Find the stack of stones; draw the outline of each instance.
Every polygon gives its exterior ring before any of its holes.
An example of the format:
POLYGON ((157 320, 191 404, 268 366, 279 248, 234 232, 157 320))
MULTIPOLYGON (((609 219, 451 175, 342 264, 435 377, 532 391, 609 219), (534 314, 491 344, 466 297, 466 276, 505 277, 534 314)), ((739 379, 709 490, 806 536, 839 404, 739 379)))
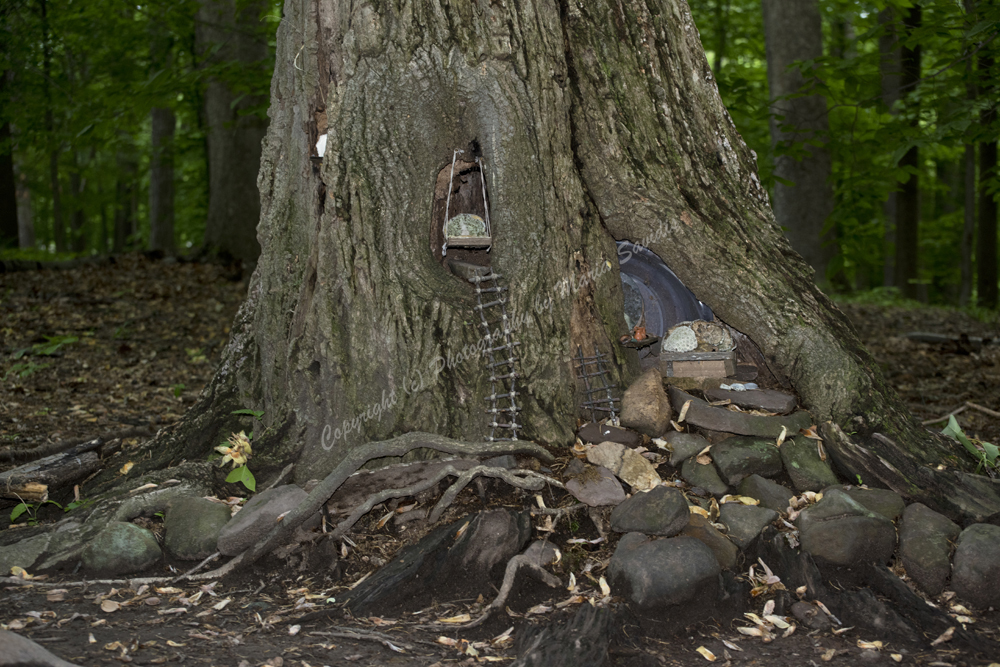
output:
POLYGON ((751 412, 727 410, 673 387, 665 392, 658 369, 652 369, 637 380, 624 394, 620 428, 605 424, 589 424, 580 429, 577 451, 586 456, 569 465, 567 489, 582 502, 594 507, 611 506, 610 529, 622 535, 608 569, 612 591, 627 598, 634 610, 661 617, 673 611, 690 620, 693 607, 725 596, 725 577, 755 564, 756 544, 765 528, 781 531, 787 544, 810 556, 817 565, 838 568, 888 564, 894 557, 914 585, 930 597, 940 594, 948 587, 973 608, 1000 607, 1000 521, 995 517, 962 528, 947 517, 921 504, 909 504, 894 491, 840 483, 818 439, 811 437, 809 413, 795 410, 795 397, 775 391, 705 390, 707 400, 727 400, 751 412), (684 422, 676 422, 683 410, 684 422))

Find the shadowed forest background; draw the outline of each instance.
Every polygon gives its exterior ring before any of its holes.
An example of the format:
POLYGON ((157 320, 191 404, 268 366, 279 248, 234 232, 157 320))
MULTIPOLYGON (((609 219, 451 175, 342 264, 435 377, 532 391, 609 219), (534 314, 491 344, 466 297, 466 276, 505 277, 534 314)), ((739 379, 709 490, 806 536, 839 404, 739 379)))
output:
MULTIPOLYGON (((905 297, 926 302, 997 308, 997 121, 995 108, 1000 7, 990 0, 860 2, 853 0, 712 0, 691 6, 721 94, 737 127, 757 158, 761 179, 770 192, 777 219, 796 248, 817 271, 817 281, 831 292, 858 294, 881 301, 905 297)), ((254 235, 259 212, 256 183, 281 6, 278 2, 214 0, 128 4, 107 0, 69 2, 11 0, 0 14, 0 110, 0 235, 5 259, 49 260, 142 250, 237 259, 253 265, 259 249, 254 235)))

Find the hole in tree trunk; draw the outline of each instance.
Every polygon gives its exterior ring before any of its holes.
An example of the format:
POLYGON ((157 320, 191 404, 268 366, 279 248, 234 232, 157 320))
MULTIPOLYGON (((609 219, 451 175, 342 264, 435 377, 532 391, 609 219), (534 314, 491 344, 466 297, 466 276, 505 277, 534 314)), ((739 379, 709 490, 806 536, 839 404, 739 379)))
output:
POLYGON ((488 194, 484 195, 483 174, 479 163, 456 159, 454 163, 454 175, 452 179, 452 162, 447 163, 439 172, 435 185, 430 234, 430 248, 438 262, 461 262, 485 267, 490 265, 489 244, 488 237, 478 235, 468 241, 458 240, 453 236, 449 237, 446 256, 444 252, 446 215, 454 228, 465 220, 475 223, 487 218, 488 194), (451 186, 451 196, 449 201, 449 182, 451 186))

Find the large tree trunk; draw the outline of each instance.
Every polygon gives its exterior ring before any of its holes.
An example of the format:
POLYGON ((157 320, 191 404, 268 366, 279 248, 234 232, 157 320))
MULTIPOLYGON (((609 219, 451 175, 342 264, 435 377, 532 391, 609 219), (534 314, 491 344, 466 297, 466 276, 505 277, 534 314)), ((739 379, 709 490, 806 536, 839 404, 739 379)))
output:
MULTIPOLYGON (((256 228, 260 213, 260 201, 256 188, 261 155, 261 142, 265 136, 266 124, 253 115, 242 113, 260 102, 243 94, 232 84, 217 77, 211 77, 204 94, 209 178, 209 201, 204 244, 209 251, 253 263, 261 250, 256 237, 256 228)), ((260 0, 237 4, 236 0, 202 0, 197 16, 196 37, 199 52, 207 55, 206 64, 252 64, 267 57, 267 45, 260 35, 259 17, 261 6, 260 0)))
MULTIPOLYGON (((5 121, 0 126, 0 248, 9 247, 17 247, 18 239, 18 219, 16 189, 10 123, 5 121)), ((0 73, 0 90, 2 90, 2 83, 6 78, 6 73, 0 73)))
POLYGON ((480 439, 486 435, 487 370, 478 352, 476 297, 469 283, 450 273, 437 254, 436 192, 444 190, 455 148, 483 157, 492 225, 492 269, 503 276, 516 352, 522 437, 555 446, 571 442, 578 407, 571 358, 578 346, 610 352, 618 380, 628 380, 637 368, 635 355, 613 343, 625 329, 615 239, 644 240, 722 320, 748 335, 818 420, 841 424, 862 452, 836 440, 843 465, 866 470, 867 479, 888 479, 905 493, 951 513, 980 515, 1000 500, 978 490, 973 498, 960 479, 924 465, 961 465, 957 449, 917 425, 887 384, 849 323, 812 281, 812 269, 792 249, 776 224, 756 174, 756 164, 725 111, 687 5, 677 0, 455 4, 411 0, 390 6, 317 0, 286 3, 272 88, 271 119, 260 170, 262 254, 213 383, 188 418, 149 448, 149 458, 135 454, 136 471, 204 455, 235 426, 232 409, 247 407, 262 410, 267 429, 254 445, 257 467, 294 462, 296 480, 324 477, 361 443, 420 429, 462 439, 480 439), (874 466, 864 456, 884 457, 885 477, 867 471, 874 466), (327 137, 324 158, 314 159, 318 137, 327 137), (916 484, 937 480, 933 493, 916 484), (940 488, 959 491, 940 499, 940 488))
POLYGON ((833 208, 833 190, 830 181, 831 165, 828 151, 823 146, 807 145, 801 159, 786 152, 794 143, 822 141, 828 130, 828 119, 825 99, 821 94, 782 99, 806 91, 810 85, 793 63, 821 57, 823 52, 823 35, 817 0, 789 2, 785 0, 762 0, 769 91, 771 99, 771 137, 776 150, 774 174, 778 180, 774 187, 773 210, 778 224, 783 228, 792 246, 816 271, 816 280, 821 284, 827 284, 827 267, 836 252, 835 235, 831 229, 824 234, 824 228, 833 208))
MULTIPOLYGON (((879 13, 878 21, 883 30, 879 39, 881 100, 888 111, 895 115, 899 111, 894 107, 901 98, 902 54, 900 43, 900 29, 896 11, 893 7, 888 7, 879 13)), ((883 285, 887 287, 895 285, 895 240, 898 205, 898 192, 893 191, 889 195, 884 206, 885 219, 883 285)))

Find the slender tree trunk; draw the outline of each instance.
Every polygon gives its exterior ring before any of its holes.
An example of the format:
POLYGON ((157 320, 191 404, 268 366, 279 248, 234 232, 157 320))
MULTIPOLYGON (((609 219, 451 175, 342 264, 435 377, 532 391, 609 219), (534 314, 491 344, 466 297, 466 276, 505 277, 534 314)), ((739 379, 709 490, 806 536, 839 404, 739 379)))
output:
POLYGON ((728 45, 729 19, 731 0, 716 0, 715 7, 715 47, 714 72, 717 79, 720 74, 727 52, 728 45))
MULTIPOLYGON (((209 184, 209 202, 205 236, 205 248, 254 264, 260 251, 256 231, 260 213, 257 178, 266 123, 252 114, 243 113, 262 100, 249 98, 237 92, 228 81, 213 76, 205 89, 209 184)), ((261 0, 237 4, 235 0, 202 0, 197 19, 196 37, 199 51, 204 53, 208 64, 233 63, 249 66, 267 57, 266 41, 261 37, 258 16, 263 6, 261 0)))
POLYGON ((68 248, 62 209, 61 192, 59 177, 59 158, 60 150, 58 140, 55 135, 55 125, 53 111, 51 76, 51 47, 49 30, 47 0, 38 0, 41 20, 43 52, 43 66, 44 94, 46 102, 46 108, 44 113, 46 134, 48 139, 49 177, 53 207, 53 218, 52 222, 53 238, 58 252, 65 252, 68 248))
POLYGON ((138 176, 138 166, 133 147, 129 144, 130 138, 122 137, 125 145, 119 148, 116 160, 118 176, 116 186, 116 205, 114 219, 114 235, 112 253, 119 254, 125 252, 136 229, 136 183, 138 176))
MULTIPOLYGON (((899 113, 896 104, 901 98, 902 57, 899 36, 899 24, 894 7, 889 7, 879 12, 878 19, 883 31, 879 39, 881 87, 882 101, 888 111, 893 114, 899 113)), ((889 194, 884 206, 885 219, 883 285, 887 287, 895 285, 895 255, 896 229, 898 210, 898 192, 894 191, 889 194)))
POLYGON ((818 2, 814 0, 762 0, 768 71, 768 83, 772 102, 771 134, 776 153, 774 174, 780 181, 775 185, 773 203, 774 215, 794 248, 816 271, 816 279, 821 285, 827 282, 827 266, 836 252, 835 237, 832 229, 824 231, 833 207, 833 193, 830 181, 831 169, 829 154, 824 147, 811 145, 805 148, 806 156, 801 159, 782 153, 795 143, 820 140, 829 131, 825 97, 818 95, 781 99, 808 90, 809 83, 792 63, 822 56, 822 33, 818 2))
MULTIPOLYGON (((996 183, 997 175, 997 140, 994 138, 980 143, 979 150, 979 201, 978 234, 976 245, 977 255, 977 305, 994 310, 998 306, 997 223, 998 212, 997 197, 990 186, 996 183)), ((978 65, 983 83, 982 97, 989 101, 989 107, 981 112, 981 125, 985 128, 991 128, 996 122, 996 102, 993 98, 996 88, 991 77, 995 75, 995 61, 988 45, 980 56, 978 65)))
POLYGON ((973 268, 973 253, 976 224, 976 162, 975 145, 966 143, 963 158, 963 228, 960 243, 960 276, 959 305, 964 306, 969 304, 971 298, 974 273, 973 268))
MULTIPOLYGON (((900 166, 910 171, 909 177, 903 183, 897 199, 895 234, 895 272, 894 283, 905 297, 916 299, 921 296, 919 281, 919 242, 920 196, 918 172, 920 168, 919 149, 913 145, 900 160, 900 166)), ((921 69, 921 48, 919 44, 912 45, 904 43, 901 52, 902 73, 901 80, 902 93, 909 95, 913 93, 920 79, 921 69)), ((921 24, 921 7, 915 4, 908 10, 904 20, 905 35, 907 39, 921 24)), ((918 122, 914 115, 913 125, 918 122)))
POLYGON ((467 440, 486 436, 491 378, 481 352, 492 340, 477 332, 478 299, 505 298, 506 327, 515 339, 520 436, 555 447, 571 443, 579 406, 572 360, 579 349, 605 351, 614 381, 627 382, 638 369, 636 353, 616 345, 625 330, 617 239, 644 241, 721 319, 749 337, 830 435, 838 463, 953 515, 982 516, 1000 510, 1000 495, 958 470, 972 466, 955 447, 917 424, 884 379, 847 320, 813 282, 811 269, 782 237, 756 173, 754 160, 725 110, 686 3, 678 1, 595 0, 591 2, 475 3, 414 0, 378 4, 314 0, 288 4, 278 32, 278 55, 260 178, 262 254, 216 376, 186 420, 134 455, 134 473, 208 453, 235 425, 232 409, 263 409, 265 427, 254 448, 259 469, 294 463, 293 479, 322 478, 362 443, 420 429, 467 440), (449 255, 437 251, 454 150, 463 149, 470 179, 478 156, 485 174, 492 246, 466 258, 489 264, 507 291, 478 294, 449 255), (324 157, 313 160, 319 136, 327 137, 324 157))
POLYGON ((174 168, 173 143, 176 121, 174 111, 168 108, 154 108, 151 112, 152 138, 152 151, 150 167, 149 206, 150 233, 149 248, 171 255, 175 252, 174 235, 174 168))
POLYGON ((84 204, 84 194, 86 186, 86 179, 82 174, 78 155, 74 160, 74 167, 70 174, 70 186, 72 194, 72 206, 73 212, 71 217, 70 238, 70 246, 74 252, 83 252, 86 248, 85 224, 86 220, 84 204))
MULTIPOLYGON (((9 247, 17 247, 18 241, 18 221, 17 200, 10 122, 3 122, 0 126, 0 248, 9 247)), ((0 82, 7 78, 0 73, 0 82)))
POLYGON ((34 219, 31 195, 31 191, 26 185, 24 176, 20 171, 15 161, 14 167, 16 182, 16 188, 19 242, 20 249, 36 248, 36 236, 34 226, 34 219))

